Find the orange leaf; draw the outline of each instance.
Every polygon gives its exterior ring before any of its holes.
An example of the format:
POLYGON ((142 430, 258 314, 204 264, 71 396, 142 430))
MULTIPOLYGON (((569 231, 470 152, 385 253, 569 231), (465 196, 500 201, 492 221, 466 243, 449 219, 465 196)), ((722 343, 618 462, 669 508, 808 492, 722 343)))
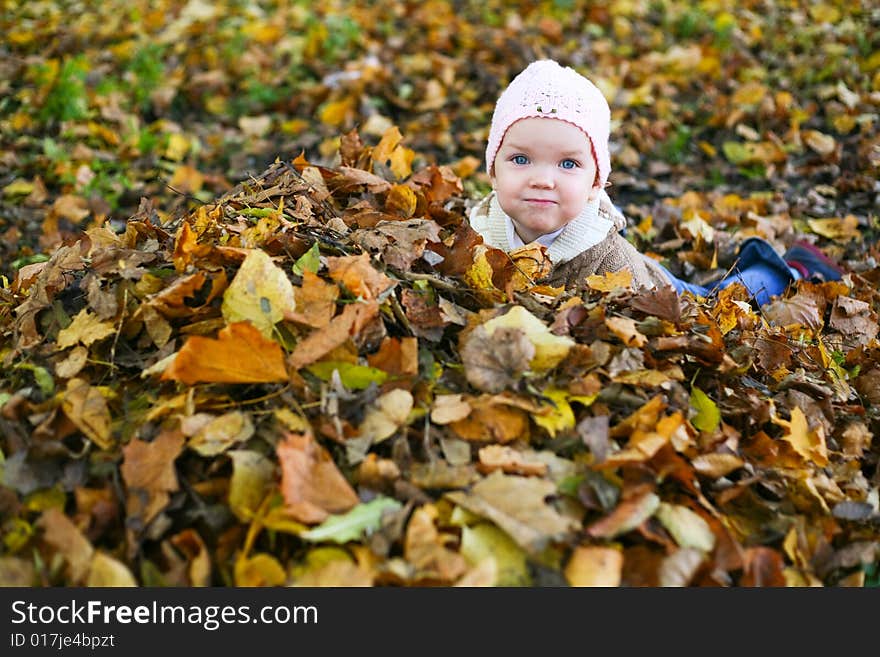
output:
POLYGON ((177 490, 179 486, 174 466, 174 462, 181 452, 184 444, 184 436, 178 432, 165 431, 150 442, 134 438, 123 449, 123 461, 120 471, 129 493, 127 500, 126 509, 129 518, 136 518, 146 525, 165 507, 169 499, 169 493, 177 490))
POLYGON ((196 383, 259 383, 284 381, 288 379, 283 352, 279 344, 266 338, 249 322, 237 322, 223 328, 216 339, 199 336, 190 337, 162 375, 161 380, 175 380, 190 385, 196 383))
POLYGON ((374 299, 396 283, 371 265, 369 254, 364 253, 359 256, 327 257, 327 266, 332 279, 341 283, 354 294, 365 299, 374 299))
POLYGON ((297 311, 285 314, 285 319, 305 324, 314 328, 324 328, 330 323, 336 308, 336 301, 339 291, 338 286, 324 282, 319 276, 309 271, 305 271, 303 275, 303 282, 301 288, 294 288, 294 293, 297 311))
POLYGON ((331 514, 345 512, 358 504, 359 500, 354 490, 336 466, 330 453, 315 441, 311 436, 300 434, 287 434, 286 438, 275 447, 282 470, 281 491, 284 497, 287 512, 298 520, 305 523, 320 523, 331 514))
POLYGON ((290 358, 290 366, 297 370, 318 360, 334 349, 342 345, 379 313, 378 304, 374 302, 363 304, 350 304, 346 306, 341 314, 334 318, 325 328, 316 330, 297 344, 290 358))

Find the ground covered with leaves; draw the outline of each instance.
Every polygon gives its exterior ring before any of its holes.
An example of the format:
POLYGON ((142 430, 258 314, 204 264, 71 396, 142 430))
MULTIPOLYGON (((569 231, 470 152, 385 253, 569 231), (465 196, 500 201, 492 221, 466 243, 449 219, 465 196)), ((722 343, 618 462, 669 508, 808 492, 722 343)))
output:
POLYGON ((0 437, 0 583, 26 585, 506 585, 876 586, 880 545, 880 369, 877 218, 880 162, 880 14, 868 3, 688 3, 470 2, 203 3, 109 2, 82 14, 59 3, 4 3, 0 88, 0 275, 0 437), (758 234, 782 250, 796 238, 811 240, 847 267, 842 282, 800 283, 761 309, 736 285, 712 300, 632 291, 628 274, 589 278, 569 291, 541 284, 550 264, 541 248, 504 254, 482 244, 463 218, 488 185, 480 162, 494 100, 515 73, 541 55, 573 65, 596 81, 613 106, 611 196, 629 216, 628 238, 681 276, 705 284, 733 265, 737 243, 758 234))

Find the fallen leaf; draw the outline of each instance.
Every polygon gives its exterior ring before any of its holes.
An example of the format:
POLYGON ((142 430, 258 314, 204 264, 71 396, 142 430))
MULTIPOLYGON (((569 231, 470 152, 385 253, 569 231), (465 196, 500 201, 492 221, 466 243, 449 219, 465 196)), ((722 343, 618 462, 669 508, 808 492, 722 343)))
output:
POLYGON ((392 436, 399 428, 405 424, 413 407, 414 401, 412 394, 404 389, 395 389, 378 397, 372 405, 367 408, 365 417, 358 430, 361 437, 368 438, 372 444, 378 443, 392 436))
POLYGON ((88 346, 114 334, 116 330, 113 323, 100 320, 83 308, 73 319, 70 325, 59 331, 55 346, 60 350, 73 346, 78 343, 88 346))
POLYGON ((319 525, 299 535, 304 540, 315 542, 330 541, 341 544, 351 541, 359 540, 379 528, 384 513, 399 510, 403 506, 397 501, 390 498, 379 496, 367 503, 361 503, 342 515, 331 515, 319 525))
POLYGON ((43 539, 52 549, 56 553, 62 557, 67 567, 67 578, 72 582, 81 585, 85 580, 89 572, 95 551, 92 545, 82 533, 65 514, 63 510, 54 507, 44 511, 35 526, 43 532, 43 539))
POLYGON ((654 492, 648 491, 624 500, 609 514, 603 518, 589 525, 586 530, 589 535, 598 538, 610 539, 635 529, 656 512, 661 503, 660 499, 654 492))
POLYGON ((546 498, 557 491, 553 483, 542 479, 503 474, 496 471, 473 486, 469 493, 457 491, 445 494, 450 500, 471 512, 482 516, 496 524, 530 555, 540 554, 550 541, 561 540, 580 525, 574 519, 562 515, 546 502, 546 498))
POLYGON ((104 396, 98 388, 90 385, 85 379, 73 378, 67 381, 67 386, 62 399, 61 406, 65 414, 75 426, 101 449, 108 450, 113 446, 113 440, 111 431, 112 421, 110 411, 104 396))
POLYGON ((282 270, 273 263, 271 258, 262 250, 255 249, 249 251, 244 261, 224 294, 221 308, 223 316, 229 324, 246 321, 252 323, 268 341, 272 339, 275 324, 286 316, 295 312, 296 306, 293 285, 282 270))
POLYGON ((589 546, 578 546, 574 550, 565 567, 565 577, 571 587, 619 587, 621 583, 623 562, 623 554, 621 550, 613 547, 589 546))
POLYGON ((230 509, 241 522, 249 522, 253 519, 265 497, 275 483, 276 475, 276 467, 274 463, 261 453, 251 450, 231 450, 226 453, 232 459, 233 469, 229 484, 228 501, 230 509))
POLYGON ((129 518, 136 518, 146 526, 168 503, 170 493, 178 490, 179 485, 174 465, 184 446, 184 437, 178 432, 165 431, 149 442, 135 438, 122 448, 123 460, 119 470, 128 491, 126 509, 129 518))
POLYGON ((264 383, 286 381, 288 377, 283 353, 279 344, 266 338, 249 322, 238 322, 229 325, 220 330, 216 339, 199 336, 193 336, 188 339, 161 376, 161 380, 175 380, 188 385, 200 383, 264 383))
POLYGON ((714 548, 716 539, 707 522, 699 515, 686 506, 670 504, 661 502, 656 511, 656 517, 673 537, 681 548, 692 548, 707 553, 714 548))
POLYGON ((248 414, 238 411, 234 411, 214 418, 207 425, 202 428, 188 441, 187 446, 203 456, 215 456, 229 449, 237 443, 244 442, 254 435, 254 427, 248 414))
POLYGON ((347 511, 358 504, 359 500, 354 490, 336 466, 330 454, 310 436, 301 434, 288 433, 284 439, 275 447, 282 470, 281 489, 285 503, 285 511, 294 518, 308 524, 324 522, 329 515, 347 511))
POLYGON ((461 532, 461 553, 469 563, 475 566, 490 558, 495 566, 491 585, 504 587, 513 586, 529 586, 533 582, 528 567, 528 555, 504 532, 493 524, 483 522, 470 526, 463 526, 461 532))

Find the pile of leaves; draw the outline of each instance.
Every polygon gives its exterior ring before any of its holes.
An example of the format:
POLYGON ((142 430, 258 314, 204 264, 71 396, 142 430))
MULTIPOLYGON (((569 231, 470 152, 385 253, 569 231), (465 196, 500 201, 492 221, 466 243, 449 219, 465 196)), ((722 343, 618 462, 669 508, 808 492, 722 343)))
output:
POLYGON ((114 0, 97 5, 5 2, 0 28, 0 360, 0 583, 32 585, 127 584, 156 585, 874 585, 878 584, 880 369, 878 339, 880 15, 870 3, 791 2, 470 2, 159 2, 114 0), (537 57, 553 57, 596 80, 613 109, 611 196, 630 219, 626 238, 685 279, 709 284, 733 266, 740 241, 757 234, 782 250, 797 238, 815 242, 849 270, 841 283, 800 283, 761 309, 736 285, 712 300, 632 291, 627 274, 594 278, 569 291, 542 284, 550 264, 541 248, 506 254, 484 246, 463 219, 489 185, 481 161, 494 101, 510 78, 537 57))
POLYGON ((861 585, 875 577, 878 549, 878 448, 873 438, 880 427, 880 346, 877 342, 880 267, 825 284, 802 282, 760 312, 737 285, 709 301, 668 291, 634 292, 629 272, 591 277, 576 291, 541 284, 550 267, 544 247, 530 246, 508 254, 486 246, 467 224, 461 181, 446 167, 427 166, 398 183, 373 172, 395 159, 401 135, 394 127, 373 147, 352 131, 342 137, 339 168, 278 160, 259 176, 168 225, 146 199, 121 234, 102 226, 54 252, 49 261, 25 266, 4 296, 5 388, 2 410, 4 583, 181 585, 861 585))

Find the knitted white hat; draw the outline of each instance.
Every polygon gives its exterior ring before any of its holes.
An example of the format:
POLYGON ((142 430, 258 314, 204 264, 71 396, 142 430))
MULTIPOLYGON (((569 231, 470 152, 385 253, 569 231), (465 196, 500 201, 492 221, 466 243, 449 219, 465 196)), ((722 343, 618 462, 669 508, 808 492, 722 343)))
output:
POLYGON ((610 110, 607 100, 593 83, 570 67, 563 67, 553 60, 539 60, 530 64, 514 78, 498 99, 493 114, 486 152, 487 171, 491 173, 494 161, 505 134, 511 125, 521 119, 534 117, 553 118, 571 123, 583 131, 591 141, 600 187, 604 187, 610 172, 610 156, 608 143, 610 128, 610 110))

